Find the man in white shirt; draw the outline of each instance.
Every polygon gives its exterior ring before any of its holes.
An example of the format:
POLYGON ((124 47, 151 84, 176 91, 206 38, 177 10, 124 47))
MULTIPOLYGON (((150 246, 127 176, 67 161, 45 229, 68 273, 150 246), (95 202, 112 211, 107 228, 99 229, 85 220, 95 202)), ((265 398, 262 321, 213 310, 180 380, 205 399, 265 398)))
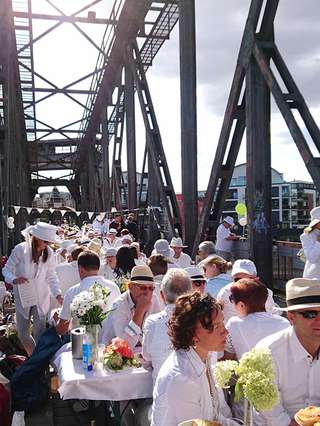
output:
POLYGON ((67 291, 64 298, 62 309, 59 316, 59 323, 61 322, 63 327, 64 323, 70 322, 72 316, 70 306, 75 296, 83 291, 87 290, 96 282, 106 287, 110 292, 108 302, 109 308, 120 295, 120 292, 118 286, 112 282, 103 278, 98 273, 100 266, 100 261, 98 256, 96 253, 89 251, 83 251, 78 258, 78 266, 80 278, 81 280, 79 284, 75 285, 68 290, 67 291))
POLYGON ((230 228, 234 225, 234 219, 230 216, 226 216, 223 220, 223 222, 218 226, 216 234, 216 253, 227 261, 231 260, 232 256, 232 245, 233 241, 238 239, 238 236, 231 232, 230 228))
MULTIPOLYGON (((238 316, 238 314, 233 303, 230 300, 231 291, 230 290, 233 283, 241 279, 241 278, 258 279, 256 266, 251 260, 247 259, 239 259, 234 262, 232 269, 231 274, 233 281, 228 284, 221 289, 217 295, 217 299, 223 306, 224 319, 225 325, 232 316, 238 316)), ((265 306, 266 312, 279 313, 279 306, 274 302, 273 297, 273 292, 268 288, 268 297, 265 306)))
POLYGON ((182 239, 179 237, 173 237, 171 241, 170 246, 173 250, 174 251, 173 260, 176 265, 181 268, 186 268, 190 266, 191 266, 192 262, 191 258, 188 254, 183 252, 183 248, 188 247, 184 245, 183 244, 182 239))
POLYGON ((154 292, 154 278, 151 269, 146 265, 137 265, 132 270, 129 285, 129 289, 122 294, 115 302, 112 306, 113 311, 108 317, 102 329, 102 343, 108 344, 112 338, 116 336, 125 339, 133 350, 136 346, 141 346, 142 340, 142 330, 144 322, 149 315, 160 311, 160 304, 158 299, 154 292))
POLYGON ((297 278, 289 281, 286 286, 286 291, 287 313, 291 326, 283 331, 267 337, 259 342, 257 347, 268 347, 271 351, 280 398, 280 403, 271 410, 260 414, 264 425, 273 426, 298 426, 294 419, 295 412, 308 406, 320 406, 320 361, 319 357, 320 341, 320 280, 301 278, 297 278))
POLYGON ((149 316, 144 324, 143 331, 142 354, 144 359, 150 362, 153 368, 153 382, 155 382, 158 372, 163 363, 172 350, 170 340, 168 334, 168 329, 167 324, 175 306, 174 304, 177 298, 181 295, 191 291, 191 281, 187 273, 180 269, 171 269, 163 276, 161 287, 161 297, 163 298, 165 305, 165 309, 158 313, 149 316))

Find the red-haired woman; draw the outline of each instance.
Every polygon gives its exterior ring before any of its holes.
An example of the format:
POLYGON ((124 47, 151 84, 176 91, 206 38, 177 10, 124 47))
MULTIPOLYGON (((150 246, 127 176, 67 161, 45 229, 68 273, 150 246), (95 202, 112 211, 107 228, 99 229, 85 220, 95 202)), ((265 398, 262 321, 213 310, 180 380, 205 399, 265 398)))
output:
POLYGON ((239 316, 231 317, 227 323, 226 327, 229 333, 225 350, 225 357, 229 359, 240 359, 242 355, 250 350, 263 338, 286 328, 290 325, 289 321, 282 317, 265 311, 265 304, 268 297, 268 290, 266 286, 259 281, 251 279, 243 278, 236 282, 231 287, 231 291, 230 300, 234 305, 239 316))
POLYGON ((33 226, 28 227, 23 233, 26 241, 17 245, 13 250, 2 272, 7 282, 13 285, 13 289, 15 300, 17 329, 19 337, 27 352, 30 356, 35 346, 35 342, 45 329, 46 319, 50 306, 50 292, 61 305, 63 301, 58 279, 55 273, 55 266, 56 266, 54 254, 49 245, 57 241, 56 231, 57 227, 44 223, 40 222, 33 226), (32 336, 30 330, 31 318, 33 319, 32 336))

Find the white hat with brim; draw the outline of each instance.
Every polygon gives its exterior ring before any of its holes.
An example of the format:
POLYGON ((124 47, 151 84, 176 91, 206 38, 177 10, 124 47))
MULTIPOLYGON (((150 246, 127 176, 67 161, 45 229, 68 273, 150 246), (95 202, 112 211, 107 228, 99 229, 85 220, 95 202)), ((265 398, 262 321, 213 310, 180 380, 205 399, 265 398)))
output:
POLYGON ((284 311, 294 311, 303 309, 316 308, 320 308, 320 280, 316 279, 300 278, 295 278, 287 282, 286 287, 286 299, 287 307, 281 309, 284 311))
POLYGON ((223 222, 225 222, 232 226, 234 225, 234 220, 231 216, 227 216, 223 218, 223 222))
POLYGON ((196 266, 191 266, 183 269, 188 273, 186 274, 188 274, 191 281, 206 281, 206 279, 202 271, 199 267, 199 266, 194 265, 196 266))
POLYGON ((51 243, 59 243, 60 239, 57 237, 56 232, 58 228, 56 226, 43 222, 39 222, 30 230, 30 234, 35 237, 41 240, 50 242, 51 243))
POLYGON ((253 276, 257 276, 257 270, 255 265, 254 262, 249 259, 237 259, 233 264, 231 273, 232 277, 240 273, 244 273, 253 276))
POLYGON ((106 257, 115 257, 117 253, 117 248, 111 247, 107 247, 109 248, 102 248, 101 250, 101 254, 106 257))
POLYGON ((154 278, 153 274, 151 270, 148 266, 144 264, 145 265, 138 265, 132 268, 130 281, 134 284, 146 285, 150 285, 154 283, 154 278))
POLYGON ((173 237, 170 244, 170 247, 172 247, 185 248, 189 246, 183 244, 182 239, 179 237, 173 237))
POLYGON ((90 242, 87 246, 88 250, 92 251, 99 255, 100 257, 101 251, 101 243, 99 243, 94 239, 90 241, 90 242))
POLYGON ((109 234, 113 234, 116 235, 117 234, 117 230, 114 228, 110 228, 108 232, 109 234))
POLYGON ((170 257, 172 254, 168 241, 164 239, 160 239, 155 242, 154 247, 153 254, 160 254, 166 257, 170 257))
POLYGON ((316 225, 316 224, 320 223, 320 206, 313 208, 310 212, 311 220, 309 225, 307 226, 312 227, 316 225))

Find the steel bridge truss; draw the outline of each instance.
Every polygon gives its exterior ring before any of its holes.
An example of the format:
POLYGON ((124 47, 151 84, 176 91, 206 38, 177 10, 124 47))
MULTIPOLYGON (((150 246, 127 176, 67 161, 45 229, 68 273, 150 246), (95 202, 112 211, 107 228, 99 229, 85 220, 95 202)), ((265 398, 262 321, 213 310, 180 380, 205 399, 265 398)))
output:
POLYGON ((242 39, 235 72, 231 88, 213 165, 193 249, 194 254, 208 227, 213 232, 219 222, 243 135, 246 128, 247 146, 247 197, 250 256, 255 261, 260 276, 268 285, 272 286, 271 189, 271 153, 270 130, 270 94, 272 94, 303 160, 318 190, 320 190, 320 158, 313 156, 310 147, 292 111, 298 111, 313 143, 320 153, 320 131, 311 115, 306 103, 280 53, 274 39, 274 21, 280 0, 267 0, 264 6, 263 0, 252 0, 242 39), (271 67, 277 70, 282 81, 279 81, 271 67), (257 28, 261 17, 261 27, 257 28), (286 90, 281 89, 282 82, 286 90))
POLYGON ((0 200, 2 209, 1 242, 6 241, 8 233, 5 221, 11 205, 28 205, 40 184, 48 185, 51 180, 41 175, 44 170, 64 170, 65 174, 59 181, 67 185, 79 209, 94 211, 110 210, 113 205, 119 210, 145 207, 143 196, 147 187, 147 204, 159 207, 167 219, 169 235, 182 234, 195 255, 199 243, 207 233, 213 234, 219 221, 244 132, 247 140, 247 197, 250 255, 257 265, 261 278, 270 286, 272 269, 271 206, 270 100, 272 95, 287 125, 297 147, 316 186, 320 190, 320 158, 314 156, 293 112, 298 112, 316 148, 320 152, 320 132, 275 42, 274 23, 279 0, 252 0, 241 43, 238 58, 206 194, 204 206, 198 222, 197 199, 196 58, 195 51, 194 0, 161 0, 114 0, 113 7, 108 19, 99 19, 90 11, 87 17, 80 15, 102 0, 93 0, 69 17, 55 5, 54 0, 44 0, 56 11, 55 15, 33 14, 31 0, 3 0, 0 5, 0 200), (163 44, 169 37, 178 20, 180 41, 182 187, 185 209, 182 223, 146 76, 146 72, 163 44), (71 24, 97 49, 98 59, 92 72, 61 88, 34 69, 33 53, 35 44, 66 22, 71 24), (62 94, 83 108, 83 117, 57 128, 38 119, 36 112, 38 104, 57 94, 62 94), (135 93, 138 99, 146 131, 146 141, 140 183, 136 181, 135 93), (101 44, 97 45, 78 24, 82 22, 107 26, 101 44), (54 22, 51 27, 35 38, 32 25, 35 18, 54 22), (126 140, 127 162, 127 177, 122 170, 123 146, 124 134, 126 140), (77 90, 77 84, 91 78, 90 89, 77 90), (78 100, 77 95, 88 95, 85 103, 78 100), (39 78, 46 87, 38 87, 35 83, 39 78), (111 143, 113 147, 112 158, 110 154, 111 143))

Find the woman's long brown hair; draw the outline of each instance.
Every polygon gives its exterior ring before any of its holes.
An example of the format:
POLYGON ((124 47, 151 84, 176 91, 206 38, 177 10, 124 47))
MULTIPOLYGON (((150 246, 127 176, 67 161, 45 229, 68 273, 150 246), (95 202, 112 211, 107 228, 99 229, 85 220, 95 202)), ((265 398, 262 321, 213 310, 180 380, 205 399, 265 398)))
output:
POLYGON ((44 264, 47 261, 48 257, 48 249, 47 247, 43 250, 41 254, 39 255, 37 251, 38 245, 38 240, 37 238, 33 236, 31 242, 32 260, 34 263, 38 263, 39 261, 40 256, 42 255, 42 260, 44 264))

